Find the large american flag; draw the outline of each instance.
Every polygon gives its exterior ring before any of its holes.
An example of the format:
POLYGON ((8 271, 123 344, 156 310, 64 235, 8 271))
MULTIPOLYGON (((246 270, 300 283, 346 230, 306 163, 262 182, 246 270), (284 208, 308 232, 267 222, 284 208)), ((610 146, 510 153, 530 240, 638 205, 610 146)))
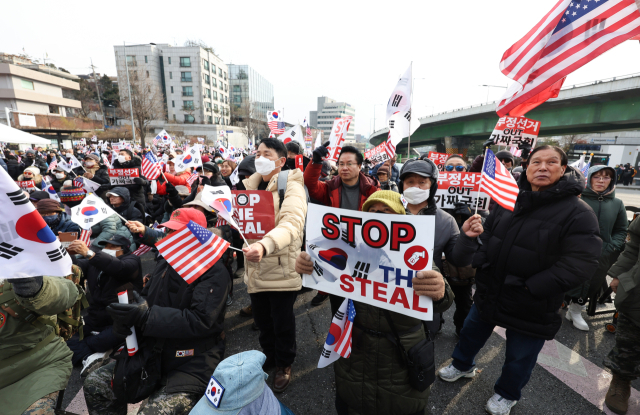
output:
POLYGON ((161 169, 160 169, 158 160, 155 155, 151 152, 147 152, 142 159, 142 172, 143 176, 150 180, 155 180, 161 173, 161 169))
POLYGON ((182 230, 176 231, 156 244, 158 251, 173 268, 186 282, 190 284, 203 274, 220 259, 230 244, 226 241, 191 220, 182 230))
POLYGON ((498 115, 523 115, 528 110, 557 95, 566 76, 615 46, 640 34, 640 12, 634 0, 559 0, 550 12, 526 35, 505 52, 500 63, 500 69, 508 77, 516 81, 497 106, 498 115))
POLYGON ((484 191, 486 193, 501 206, 513 212, 519 191, 519 189, 515 180, 511 174, 490 149, 487 149, 486 152, 484 166, 481 175, 480 191, 484 191))
POLYGON ((352 340, 352 330, 356 313, 353 302, 350 298, 348 301, 347 314, 347 318, 345 322, 345 325, 340 338, 337 343, 334 350, 341 356, 344 358, 349 358, 351 352, 352 340))

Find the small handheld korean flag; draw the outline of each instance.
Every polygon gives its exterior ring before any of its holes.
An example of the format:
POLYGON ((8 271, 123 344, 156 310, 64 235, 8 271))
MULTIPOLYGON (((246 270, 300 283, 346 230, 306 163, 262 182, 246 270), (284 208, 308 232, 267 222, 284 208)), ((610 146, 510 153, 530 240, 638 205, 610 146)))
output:
POLYGON ((69 158, 69 164, 71 167, 71 169, 74 169, 80 167, 82 168, 82 165, 77 158, 73 155, 72 154, 69 158))
POLYGON ((334 316, 318 363, 318 368, 323 368, 338 360, 341 355, 337 352, 336 348, 344 332, 347 318, 346 317, 348 307, 349 299, 344 299, 344 300, 339 309, 334 316))
POLYGON ((225 389, 217 380, 213 375, 212 375, 206 391, 205 395, 211 404, 217 409, 218 409, 224 394, 225 389))
POLYGON ((82 229, 89 230, 94 225, 100 222, 110 216, 117 213, 113 209, 106 205, 104 201, 94 194, 88 194, 82 202, 81 204, 73 208, 71 217, 72 221, 78 224, 82 229))
POLYGON ((72 168, 72 164, 67 163, 64 159, 65 158, 61 158, 59 162, 57 163, 57 167, 58 167, 68 173, 71 172, 72 168))
POLYGON ((21 189, 17 185, 5 170, 0 167, 0 210, 2 214, 0 218, 0 267, 2 267, 2 277, 6 279, 21 278, 45 275, 62 277, 71 274, 72 261, 67 251, 63 248, 55 235, 21 189))
POLYGON ((181 172, 185 170, 190 167, 194 169, 199 166, 202 166, 202 162, 199 150, 195 147, 188 147, 183 155, 175 158, 175 164, 174 164, 176 172, 181 172))
POLYGON ((48 193, 50 198, 55 200, 59 202, 61 202, 59 195, 57 193, 51 184, 49 176, 43 176, 43 190, 47 192, 48 193))

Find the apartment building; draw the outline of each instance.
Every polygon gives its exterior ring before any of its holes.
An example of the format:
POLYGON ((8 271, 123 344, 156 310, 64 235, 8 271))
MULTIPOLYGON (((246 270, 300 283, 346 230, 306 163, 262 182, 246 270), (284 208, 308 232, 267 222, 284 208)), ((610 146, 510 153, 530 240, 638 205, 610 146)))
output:
POLYGON ((338 102, 332 98, 324 97, 317 97, 317 111, 311 111, 309 121, 311 126, 316 128, 322 130, 325 138, 330 137, 331 130, 335 119, 347 116, 353 116, 347 136, 345 137, 345 141, 350 144, 355 143, 355 108, 345 102, 338 102))

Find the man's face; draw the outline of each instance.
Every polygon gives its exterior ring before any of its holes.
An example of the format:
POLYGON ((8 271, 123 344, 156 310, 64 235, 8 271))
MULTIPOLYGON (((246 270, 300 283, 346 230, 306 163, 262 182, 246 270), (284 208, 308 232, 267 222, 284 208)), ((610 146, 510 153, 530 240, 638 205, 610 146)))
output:
POLYGON ((276 169, 283 166, 286 161, 284 158, 280 158, 275 150, 267 147, 263 144, 260 144, 256 153, 256 158, 260 157, 264 157, 275 162, 276 169))
POLYGON ((125 151, 120 151, 119 154, 119 156, 124 156, 125 160, 127 161, 131 160, 131 156, 125 151))
POLYGON ((361 166, 357 163, 357 159, 355 154, 351 153, 343 153, 339 156, 338 163, 338 173, 343 181, 350 181, 356 178, 359 174, 361 166))
POLYGON ((423 190, 428 190, 431 186, 431 182, 430 178, 427 178, 417 174, 411 174, 407 175, 403 181, 403 188, 406 189, 412 187, 417 187, 423 190))
POLYGON ((450 159, 445 162, 445 170, 447 166, 453 166, 453 169, 450 171, 458 170, 460 169, 456 169, 457 166, 461 166, 465 168, 466 170, 466 163, 461 158, 455 157, 450 159))
POLYGON ((511 160, 509 159, 502 159, 501 162, 507 169, 511 169, 513 166, 513 164, 511 160))
POLYGON ((566 167, 561 165, 561 156, 555 151, 551 149, 536 152, 529 160, 529 165, 526 171, 527 178, 534 191, 541 191, 550 187, 560 180, 565 171, 566 167))
POLYGON ((368 212, 371 213, 380 213, 391 214, 395 214, 395 212, 389 206, 384 203, 380 202, 377 202, 370 206, 368 212))
POLYGON ((115 245, 108 243, 105 244, 105 249, 116 251, 116 252, 115 256, 117 257, 121 255, 122 255, 123 251, 121 246, 115 245))
POLYGON ((392 166, 396 163, 396 159, 394 158, 392 158, 388 160, 387 163, 391 166, 392 166))
POLYGON ((27 153, 26 157, 29 159, 33 159, 35 158, 35 154, 31 153, 27 153))
POLYGON ((116 196, 112 194, 110 194, 109 197, 110 202, 112 206, 117 207, 124 203, 124 198, 119 196, 116 196))

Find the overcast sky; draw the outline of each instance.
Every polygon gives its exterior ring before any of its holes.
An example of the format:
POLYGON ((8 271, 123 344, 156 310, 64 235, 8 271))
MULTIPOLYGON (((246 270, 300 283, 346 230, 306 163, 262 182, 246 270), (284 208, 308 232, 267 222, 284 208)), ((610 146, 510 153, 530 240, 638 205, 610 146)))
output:
MULTIPOLYGON (((2 7, 2 41, 0 51, 17 54, 25 50, 28 55, 41 59, 47 52, 51 61, 75 74, 89 73, 90 57, 100 73, 116 75, 113 45, 128 43, 167 43, 181 45, 188 39, 200 39, 212 46, 225 63, 249 64, 273 84, 276 109, 284 110, 285 122, 302 122, 315 107, 318 95, 350 103, 356 110, 356 133, 368 135, 373 127, 374 105, 377 129, 384 127, 385 105, 399 77, 413 60, 414 92, 414 114, 420 116, 486 102, 488 89, 479 85, 507 85, 508 80, 499 70, 498 65, 503 52, 530 30, 555 4, 557 0, 413 1, 391 2, 329 0, 318 2, 272 1, 216 2, 211 1, 161 2, 112 0, 108 2, 67 1, 63 4, 39 0, 5 2, 2 7)), ((564 86, 640 72, 640 42, 629 40, 568 76, 564 86)), ((489 101, 498 100, 505 90, 491 87, 489 101)))

